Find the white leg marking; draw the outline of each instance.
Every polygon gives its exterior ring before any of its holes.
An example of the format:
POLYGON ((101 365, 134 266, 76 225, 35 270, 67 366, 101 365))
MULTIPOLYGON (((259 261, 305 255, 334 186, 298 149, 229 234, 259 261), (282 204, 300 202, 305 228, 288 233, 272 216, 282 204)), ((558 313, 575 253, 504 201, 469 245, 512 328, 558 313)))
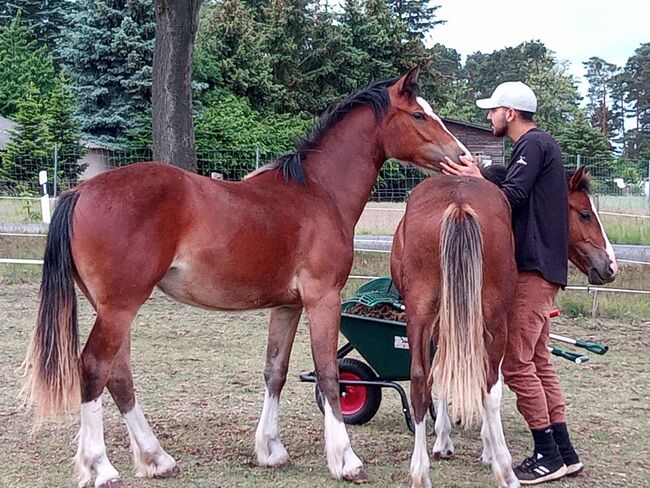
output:
POLYGON ((267 388, 265 392, 264 404, 256 432, 255 449, 259 465, 269 467, 277 467, 285 465, 289 462, 289 456, 278 435, 278 407, 279 401, 278 397, 270 396, 267 388))
POLYGON ((361 461, 353 451, 351 445, 345 426, 342 420, 338 420, 333 414, 331 407, 327 399, 324 399, 325 421, 325 443, 328 466, 333 477, 337 479, 343 478, 352 480, 356 479, 358 473, 363 470, 363 465, 361 461))
POLYGON ((429 477, 430 462, 427 450, 426 422, 424 419, 415 425, 415 436, 414 449, 411 461, 410 467, 413 485, 412 483, 413 488, 431 488, 431 483, 429 477))
POLYGON ((596 216, 598 223, 600 227, 601 233, 606 245, 606 251, 608 256, 610 260, 610 266, 614 275, 618 272, 618 266, 613 248, 608 238, 603 225, 597 212, 592 198, 590 196, 590 201, 592 213, 596 216))
POLYGON ((448 413, 448 400, 444 397, 440 397, 437 406, 435 428, 436 436, 436 440, 434 444, 433 452, 434 458, 446 458, 452 456, 454 452, 454 448, 451 438, 451 431, 452 427, 448 413))
POLYGON ((131 443, 136 471, 136 476, 150 478, 167 473, 176 466, 175 460, 161 448, 158 440, 151 429, 138 403, 136 402, 133 409, 123 416, 128 429, 131 443))
POLYGON ((96 474, 95 487, 112 480, 119 479, 119 473, 111 464, 107 457, 103 430, 102 401, 101 396, 91 402, 81 403, 81 424, 78 436, 78 449, 75 458, 78 481, 78 486, 82 487, 91 481, 92 477, 96 474))
POLYGON ((512 459, 506 444, 501 421, 500 412, 500 407, 502 391, 502 386, 500 378, 493 386, 485 400, 482 433, 484 440, 484 453, 488 448, 492 453, 491 463, 493 472, 500 487, 505 488, 515 488, 521 486, 512 469, 512 459))

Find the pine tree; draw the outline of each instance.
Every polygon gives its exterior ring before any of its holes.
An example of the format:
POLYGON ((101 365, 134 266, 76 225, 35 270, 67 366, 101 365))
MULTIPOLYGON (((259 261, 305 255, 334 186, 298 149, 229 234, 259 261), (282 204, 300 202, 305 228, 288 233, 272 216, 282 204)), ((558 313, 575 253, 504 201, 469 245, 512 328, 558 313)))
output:
POLYGON ((37 187, 39 171, 48 169, 51 165, 49 147, 50 142, 47 128, 45 111, 40 99, 38 87, 31 82, 27 87, 25 97, 18 102, 18 109, 14 118, 17 125, 10 132, 11 137, 7 143, 0 171, 0 181, 5 188, 18 193, 24 189, 37 187))
POLYGON ((31 35, 30 40, 35 40, 41 45, 45 45, 52 52, 56 45, 61 30, 65 24, 67 13, 72 11, 74 7, 74 2, 66 0, 12 0, 3 3, 0 7, 0 25, 8 25, 20 13, 23 23, 30 31, 31 35))
POLYGON ((151 75, 153 51, 153 39, 155 27, 152 0, 79 0, 79 11, 70 17, 69 26, 65 32, 65 42, 62 46, 61 55, 66 70, 72 78, 75 97, 78 101, 78 111, 83 131, 87 137, 109 145, 122 141, 130 128, 137 124, 137 115, 146 112, 151 100, 151 75))
POLYGON ((18 101, 23 98, 28 85, 32 83, 39 88, 39 101, 44 102, 52 88, 55 75, 53 62, 45 47, 38 47, 36 41, 30 40, 31 34, 30 30, 21 24, 21 17, 19 13, 9 24, 0 27, 0 114, 6 117, 12 117, 18 109, 18 101))
POLYGON ((74 99, 68 86, 68 81, 64 75, 59 75, 56 80, 55 87, 50 97, 46 111, 46 125, 51 147, 56 144, 58 151, 58 177, 60 181, 65 181, 68 187, 73 186, 77 181, 80 174, 84 171, 86 166, 78 163, 78 159, 84 154, 84 148, 81 142, 81 132, 79 122, 74 118, 75 106, 74 99))
POLYGON ((592 123, 595 127, 599 127, 603 134, 607 137, 610 129, 609 116, 609 110, 611 94, 610 89, 613 79, 620 69, 615 65, 597 57, 592 57, 586 62, 582 62, 587 72, 585 77, 589 83, 588 96, 589 101, 588 106, 592 123))
POLYGON ((628 88, 627 101, 630 105, 635 127, 626 133, 626 156, 630 158, 650 160, 650 43, 645 43, 636 49, 634 55, 629 58, 625 67, 625 72, 628 79, 628 88))
POLYGON ((580 111, 572 122, 566 125, 564 129, 561 133, 556 134, 558 142, 564 155, 578 155, 587 156, 591 158, 610 158, 612 153, 611 148, 606 138, 599 129, 590 125, 584 112, 580 111))
POLYGON ((422 41, 427 33, 437 25, 444 23, 444 20, 436 20, 436 11, 440 6, 432 6, 430 0, 391 0, 387 2, 394 18, 406 24, 407 29, 406 36, 408 40, 415 40, 422 41))

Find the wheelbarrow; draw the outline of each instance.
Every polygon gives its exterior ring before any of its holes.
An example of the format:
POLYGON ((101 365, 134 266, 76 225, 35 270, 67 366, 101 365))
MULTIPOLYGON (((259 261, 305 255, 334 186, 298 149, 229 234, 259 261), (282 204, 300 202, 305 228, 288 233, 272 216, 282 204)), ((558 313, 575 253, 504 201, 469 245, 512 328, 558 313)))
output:
MULTIPOLYGON (((369 422, 376 414, 381 403, 383 387, 397 391, 401 401, 404 418, 409 430, 415 432, 406 390, 397 382, 409 381, 411 360, 405 323, 403 317, 405 306, 399 293, 390 277, 382 277, 370 281, 361 286, 349 300, 342 302, 340 330, 347 341, 336 353, 339 364, 340 404, 344 422, 348 424, 359 425, 369 422), (395 312, 385 314, 388 318, 360 315, 354 312, 359 306, 372 310, 379 309, 395 312), (366 361, 346 357, 354 350, 366 361)), ((598 354, 604 354, 608 348, 602 344, 550 334, 551 338, 581 347, 598 354)), ((588 356, 554 347, 549 347, 550 353, 578 364, 583 364, 589 360, 588 356)), ((316 383, 315 372, 305 372, 300 375, 300 381, 316 383)), ((316 384, 315 395, 319 409, 324 412, 320 390, 316 384)), ((428 411, 435 422, 435 411, 432 403, 428 411)), ((559 308, 551 312, 550 317, 559 316, 559 308)), ((435 355, 435 345, 431 343, 431 352, 435 355)))

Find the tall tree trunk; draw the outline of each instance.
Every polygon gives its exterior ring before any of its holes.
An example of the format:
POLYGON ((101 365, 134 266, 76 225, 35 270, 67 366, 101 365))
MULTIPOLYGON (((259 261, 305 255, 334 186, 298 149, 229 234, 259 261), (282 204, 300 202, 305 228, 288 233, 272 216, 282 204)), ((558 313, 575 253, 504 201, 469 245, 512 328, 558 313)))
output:
POLYGON ((191 81, 193 48, 197 30, 201 0, 155 0, 155 12, 156 20, 152 88, 152 114, 153 156, 155 160, 172 164, 196 172, 197 166, 192 111, 191 81))

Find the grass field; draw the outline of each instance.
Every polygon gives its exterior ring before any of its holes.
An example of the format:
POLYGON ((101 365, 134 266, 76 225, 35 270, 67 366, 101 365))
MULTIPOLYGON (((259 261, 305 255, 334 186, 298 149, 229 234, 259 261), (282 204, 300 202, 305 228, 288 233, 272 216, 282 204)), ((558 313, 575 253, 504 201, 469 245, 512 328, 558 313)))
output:
MULTIPOLYGON (((183 470, 182 478, 166 480, 135 479, 128 449, 128 434, 109 396, 105 396, 105 430, 109 456, 130 487, 170 488, 191 487, 320 487, 349 486, 330 479, 325 464, 322 417, 313 400, 313 386, 298 382, 298 373, 312 369, 307 329, 303 322, 299 329, 280 411, 281 434, 293 460, 291 466, 277 471, 255 467, 252 445, 263 396, 262 370, 264 361, 267 313, 261 312, 221 314, 176 304, 156 292, 141 310, 133 325, 133 361, 137 394, 163 446, 175 457, 183 470)), ((553 324, 554 332, 607 342, 611 352, 580 367, 557 358, 556 363, 567 392, 569 424, 587 470, 578 478, 553 484, 557 487, 650 487, 648 456, 650 449, 650 339, 648 333, 650 322, 600 320, 595 326, 585 319, 558 318, 553 324)), ((0 469, 0 487, 32 488, 73 486, 71 459, 76 449, 77 419, 48 427, 30 437, 30 415, 14 400, 21 381, 16 372, 22 360, 37 308, 37 284, 0 282, 0 469)), ((386 390, 378 415, 367 425, 348 428, 353 446, 366 463, 372 487, 409 486, 409 465, 413 439, 406 429, 395 393, 386 390)), ((457 455, 452 461, 432 462, 431 476, 435 487, 494 487, 491 472, 477 461, 481 449, 478 428, 465 432, 453 429, 457 455)), ((515 410, 513 395, 506 389, 502 411, 507 440, 515 461, 528 454, 530 446, 526 426, 515 410)), ((84 336, 92 320, 92 311, 84 300, 80 300, 80 319, 84 336)))

